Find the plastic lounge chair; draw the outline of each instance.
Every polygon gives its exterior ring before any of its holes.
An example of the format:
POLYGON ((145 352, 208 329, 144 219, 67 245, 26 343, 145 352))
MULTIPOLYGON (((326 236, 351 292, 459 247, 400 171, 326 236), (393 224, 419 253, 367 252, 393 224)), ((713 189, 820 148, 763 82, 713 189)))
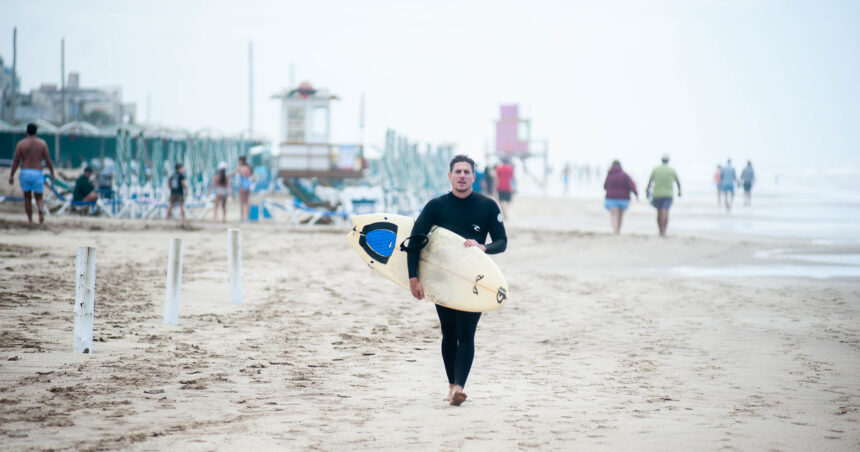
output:
POLYGON ((199 200, 191 202, 185 202, 185 209, 188 215, 198 220, 201 220, 209 214, 214 206, 214 197, 211 199, 199 200))
MULTIPOLYGON (((12 202, 19 203, 17 202, 24 203, 26 198, 20 197, 0 196, 0 203, 5 202, 12 202)), ((44 213, 47 215, 49 214, 47 203, 43 204, 44 213)), ((33 198, 31 201, 32 204, 37 205, 33 198)))
MULTIPOLYGON (((261 207, 269 212, 283 212, 292 224, 300 224, 295 221, 295 209, 291 206, 287 204, 284 204, 265 198, 260 202, 261 207)), ((273 215, 273 217, 276 221, 282 216, 278 215, 273 215)))
POLYGON ((297 198, 295 198, 293 204, 296 211, 304 212, 311 216, 306 221, 300 222, 309 225, 319 224, 324 220, 335 223, 345 221, 348 217, 347 213, 329 208, 309 207, 297 198))

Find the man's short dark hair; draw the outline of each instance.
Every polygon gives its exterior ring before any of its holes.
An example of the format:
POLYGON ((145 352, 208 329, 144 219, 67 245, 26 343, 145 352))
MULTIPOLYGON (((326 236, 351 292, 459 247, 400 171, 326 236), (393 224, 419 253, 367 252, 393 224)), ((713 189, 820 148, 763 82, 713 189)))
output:
POLYGON ((93 173, 93 168, 89 166, 88 166, 84 168, 83 172, 86 173, 93 173))
POLYGON ((177 171, 183 167, 183 164, 181 163, 176 163, 175 166, 175 170, 177 171))
POLYGON ((26 131, 28 135, 35 136, 37 132, 38 128, 36 124, 32 123, 28 123, 30 124, 27 124, 26 131))
POLYGON ((475 164, 474 160, 467 156, 462 154, 455 156, 451 161, 449 165, 449 172, 453 171, 453 168, 456 163, 462 162, 466 162, 470 164, 473 174, 475 171, 475 164))

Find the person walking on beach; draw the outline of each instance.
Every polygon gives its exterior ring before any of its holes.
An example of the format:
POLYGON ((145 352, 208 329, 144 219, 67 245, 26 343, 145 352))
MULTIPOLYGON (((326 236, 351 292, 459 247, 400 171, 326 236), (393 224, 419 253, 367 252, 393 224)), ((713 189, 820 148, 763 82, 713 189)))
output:
POLYGON ((183 223, 186 219, 184 205, 184 199, 185 191, 187 188, 186 178, 184 174, 184 166, 180 163, 175 163, 175 172, 169 179, 169 185, 171 191, 166 214, 166 218, 170 219, 173 206, 177 203, 179 206, 183 223))
POLYGON ((484 190, 483 191, 485 175, 480 169, 476 169, 476 174, 475 181, 472 186, 474 192, 478 194, 482 194, 484 190))
POLYGON ((484 180, 485 192, 487 197, 493 197, 495 189, 495 181, 494 177, 496 168, 495 166, 486 165, 484 171, 484 180))
POLYGON ((740 177, 740 182, 742 183, 744 191, 744 204, 748 206, 751 204, 751 188, 755 181, 755 176, 753 168, 749 159, 746 166, 743 170, 740 177))
POLYGON ((735 185, 737 182, 736 172, 729 157, 725 166, 721 170, 721 186, 724 196, 725 205, 727 212, 730 211, 734 200, 735 185))
POLYGON ((619 160, 614 160, 609 170, 604 184, 605 196, 604 206, 610 212, 612 225, 614 234, 620 234, 623 214, 629 206, 631 192, 639 198, 635 184, 628 174, 622 170, 619 160))
POLYGON ((9 177, 9 184, 14 186, 14 175, 18 167, 22 167, 19 180, 24 197, 24 207, 29 223, 33 223, 31 200, 35 197, 38 210, 40 224, 44 223, 43 191, 45 182, 44 178, 42 161, 44 160, 50 171, 50 183, 53 183, 55 177, 53 164, 51 160, 46 142, 36 137, 37 127, 34 123, 28 123, 26 130, 27 136, 17 143, 9 177))
POLYGON ((570 176, 571 170, 570 165, 569 163, 565 163, 565 165, 562 171, 562 178, 564 190, 564 195, 568 195, 570 176))
POLYGON ((218 166, 218 172, 211 182, 208 193, 210 195, 214 189, 215 194, 214 207, 214 220, 217 221, 217 215, 219 203, 222 209, 222 222, 226 222, 226 204, 229 192, 230 177, 226 174, 227 166, 227 162, 220 162, 218 166))
POLYGON ((647 195, 651 200, 652 205, 657 209, 657 220, 660 236, 665 236, 668 223, 669 210, 672 204, 674 191, 673 182, 677 185, 678 193, 678 197, 681 197, 681 186, 676 171, 668 165, 669 160, 669 156, 664 154, 661 159, 662 164, 654 168, 650 176, 646 191, 647 195))
POLYGON ((722 170, 721 166, 718 163, 714 176, 713 181, 716 187, 718 203, 717 202, 718 207, 722 205, 722 188, 721 184, 722 170))
MULTIPOLYGON (((444 227, 465 237, 463 247, 477 247, 488 254, 502 253, 506 248, 507 241, 502 215, 497 204, 493 200, 473 192, 472 187, 475 178, 474 161, 466 155, 457 155, 450 161, 448 177, 452 187, 450 192, 431 200, 427 203, 413 226, 411 236, 426 236, 433 225, 444 227), (484 245, 488 234, 493 239, 489 245, 484 245)), ((464 389, 474 356, 474 337, 481 313, 466 312, 435 305, 440 322, 442 335, 442 357, 448 380, 448 396, 444 399, 457 407, 467 399, 464 389)), ((418 270, 420 249, 408 248, 407 263, 411 293, 418 300, 425 298, 418 270)))
POLYGON ((112 188, 114 173, 114 167, 112 163, 104 166, 98 174, 97 177, 98 189, 99 196, 103 199, 113 199, 113 192, 112 188))
POLYGON ((510 160, 506 158, 501 165, 496 168, 497 190, 499 202, 504 219, 508 219, 508 214, 510 203, 512 199, 513 187, 515 183, 514 173, 514 169, 510 162, 510 160))
POLYGON ((239 165, 231 174, 231 176, 238 174, 239 178, 239 190, 240 212, 240 221, 249 220, 250 206, 251 176, 253 173, 253 169, 247 163, 247 158, 243 156, 238 157, 239 165))

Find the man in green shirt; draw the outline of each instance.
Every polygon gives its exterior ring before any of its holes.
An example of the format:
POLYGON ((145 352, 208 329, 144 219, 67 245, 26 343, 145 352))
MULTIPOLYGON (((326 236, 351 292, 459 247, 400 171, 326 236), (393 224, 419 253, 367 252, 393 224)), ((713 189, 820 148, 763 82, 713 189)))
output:
POLYGON ((668 212, 673 200, 673 182, 677 184, 678 192, 678 197, 681 197, 681 186, 676 171, 668 165, 669 156, 664 154, 662 157, 662 164, 653 169, 649 179, 647 191, 648 195, 652 200, 652 204, 657 210, 657 219, 660 235, 665 236, 668 220, 668 212))
POLYGON ((84 170, 82 175, 76 180, 73 192, 73 201, 78 202, 90 202, 98 200, 98 194, 95 190, 94 186, 90 180, 93 171, 91 167, 86 167, 84 170))

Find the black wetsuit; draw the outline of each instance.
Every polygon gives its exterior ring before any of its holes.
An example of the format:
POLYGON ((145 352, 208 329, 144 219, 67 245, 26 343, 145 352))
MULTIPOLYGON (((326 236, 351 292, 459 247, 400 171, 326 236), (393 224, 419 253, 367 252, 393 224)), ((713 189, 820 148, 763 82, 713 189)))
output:
MULTIPOLYGON (((426 235, 433 225, 444 227, 468 239, 473 239, 481 244, 485 243, 488 233, 492 239, 492 243, 486 246, 488 255, 505 251, 507 241, 501 213, 497 204, 490 198, 474 193, 465 198, 459 198, 450 192, 428 202, 416 221, 412 230, 412 235, 426 235)), ((481 313, 464 312, 436 305, 442 332, 442 355, 449 383, 464 387, 470 370, 474 355, 474 336, 481 313)), ((418 277, 419 250, 410 250, 407 257, 409 277, 418 277)))

